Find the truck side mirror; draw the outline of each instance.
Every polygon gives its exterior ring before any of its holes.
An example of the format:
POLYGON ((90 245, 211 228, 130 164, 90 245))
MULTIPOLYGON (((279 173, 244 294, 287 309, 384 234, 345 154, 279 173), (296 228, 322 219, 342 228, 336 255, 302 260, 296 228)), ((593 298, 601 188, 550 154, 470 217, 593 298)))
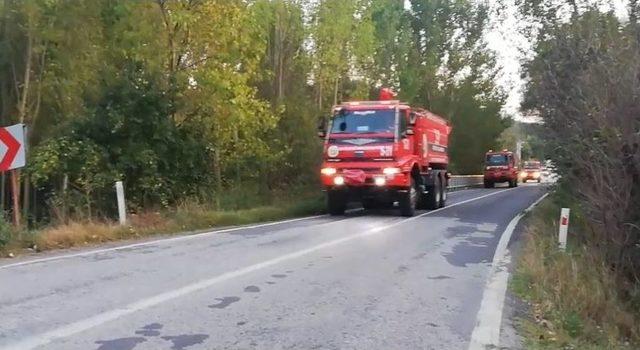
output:
POLYGON ((415 112, 410 112, 409 115, 409 123, 410 125, 414 125, 416 124, 417 116, 415 112))
POLYGON ((410 128, 405 131, 405 136, 415 135, 414 134, 414 130, 410 128))
POLYGON ((323 138, 326 137, 326 117, 322 116, 318 118, 318 123, 317 134, 319 138, 323 138))

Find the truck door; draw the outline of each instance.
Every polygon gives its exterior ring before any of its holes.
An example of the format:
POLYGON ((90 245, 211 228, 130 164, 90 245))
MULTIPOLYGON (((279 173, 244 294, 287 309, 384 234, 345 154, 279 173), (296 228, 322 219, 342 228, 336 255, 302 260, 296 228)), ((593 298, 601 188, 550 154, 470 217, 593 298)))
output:
POLYGON ((413 154, 414 143, 412 136, 406 134, 408 127, 408 110, 404 109, 399 111, 398 131, 399 133, 399 147, 401 151, 401 155, 413 154))

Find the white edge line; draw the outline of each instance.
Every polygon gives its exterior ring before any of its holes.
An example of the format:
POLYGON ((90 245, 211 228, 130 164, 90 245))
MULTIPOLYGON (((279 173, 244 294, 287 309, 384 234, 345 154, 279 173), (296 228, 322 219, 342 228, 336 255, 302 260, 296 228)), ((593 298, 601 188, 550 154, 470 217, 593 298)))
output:
POLYGON ((500 239, 495 252, 489 277, 484 290, 480 308, 477 315, 476 324, 472 333, 468 349, 471 350, 482 350, 490 348, 498 348, 500 341, 500 335, 504 302, 510 274, 509 271, 509 266, 511 259, 510 253, 507 247, 514 231, 522 217, 549 195, 546 192, 526 209, 514 217, 507 226, 500 239))
POLYGON ((328 215, 324 214, 322 215, 310 216, 284 220, 244 226, 233 227, 225 229, 213 230, 192 234, 188 234, 172 237, 152 240, 125 245, 121 245, 109 248, 97 249, 87 251, 44 258, 23 261, 4 265, 0 265, 0 270, 8 268, 40 263, 77 257, 86 256, 108 252, 115 251, 160 243, 170 242, 193 239, 215 234, 224 233, 247 229, 252 229, 270 226, 320 218, 328 215))
POLYGON ((3 350, 27 350, 48 344, 56 339, 63 338, 82 332, 119 318, 204 289, 214 285, 273 265, 309 254, 319 250, 368 236, 378 234, 389 228, 408 222, 451 208, 512 190, 517 188, 503 190, 492 192, 488 194, 463 201, 441 208, 383 226, 323 243, 295 252, 287 254, 233 271, 187 285, 174 290, 158 294, 135 302, 119 308, 92 316, 46 332, 41 334, 24 339, 16 343, 6 346, 3 350))
MULTIPOLYGON (((174 237, 170 237, 160 238, 152 240, 124 245, 120 245, 108 248, 96 249, 75 253, 59 255, 43 258, 39 258, 28 260, 2 265, 0 265, 0 270, 29 265, 67 259, 77 257, 81 257, 104 253, 145 246, 161 243, 165 243, 186 240, 194 239, 216 234, 232 232, 242 230, 246 230, 283 224, 306 220, 310 220, 329 216, 327 214, 310 216, 290 219, 243 226, 239 226, 223 229, 215 229, 204 232, 189 234, 178 234, 174 237)), ((357 212, 363 210, 361 208, 347 210, 347 212, 357 212)))

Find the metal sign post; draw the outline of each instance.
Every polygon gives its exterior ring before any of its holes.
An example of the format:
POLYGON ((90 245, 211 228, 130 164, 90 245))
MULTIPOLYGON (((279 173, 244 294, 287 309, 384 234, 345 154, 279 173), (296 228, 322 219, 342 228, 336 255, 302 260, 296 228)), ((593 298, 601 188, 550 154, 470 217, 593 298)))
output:
POLYGON ((562 208, 561 211, 559 226, 559 247, 562 251, 566 251, 567 239, 567 235, 569 222, 570 210, 569 208, 562 208))
POLYGON ((20 195, 19 170, 15 170, 26 166, 25 137, 26 129, 23 123, 14 125, 0 128, 0 172, 4 172, 12 170, 11 175, 11 186, 13 209, 13 220, 14 226, 18 227, 21 225, 20 210, 20 195))
POLYGON ((125 225, 126 223, 126 209, 124 191, 123 185, 122 181, 117 181, 115 184, 116 191, 117 197, 117 201, 119 217, 119 221, 120 225, 125 225))

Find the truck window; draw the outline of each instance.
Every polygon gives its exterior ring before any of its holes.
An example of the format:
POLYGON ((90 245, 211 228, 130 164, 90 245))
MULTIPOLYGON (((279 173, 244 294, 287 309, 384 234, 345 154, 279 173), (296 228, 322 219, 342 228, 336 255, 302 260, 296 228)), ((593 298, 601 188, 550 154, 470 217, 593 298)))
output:
POLYGON ((359 134, 382 133, 394 133, 395 129, 395 110, 360 110, 356 111, 347 111, 337 114, 332 121, 331 134, 359 134))
POLYGON ((408 123, 407 118, 408 118, 406 110, 401 110, 399 114, 399 136, 401 136, 406 132, 408 127, 408 123))
POLYGON ((541 168, 541 166, 540 162, 532 161, 526 161, 524 164, 524 168, 527 169, 537 169, 541 168))
POLYGON ((486 156, 486 164, 487 166, 508 165, 509 160, 507 155, 497 154, 491 154, 486 156))

